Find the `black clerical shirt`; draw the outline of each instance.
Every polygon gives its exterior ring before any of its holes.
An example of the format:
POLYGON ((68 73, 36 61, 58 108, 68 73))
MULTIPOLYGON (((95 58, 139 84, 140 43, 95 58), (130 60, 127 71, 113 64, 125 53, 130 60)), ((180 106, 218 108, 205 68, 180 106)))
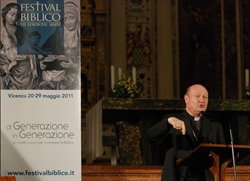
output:
MULTIPOLYGON (((202 166, 197 166, 199 167, 188 167, 188 169, 186 177, 185 176, 185 181, 204 181, 205 178, 204 169, 202 166)), ((189 115, 189 119, 193 130, 194 137, 196 138, 197 142, 197 147, 202 141, 201 136, 202 128, 201 130, 202 124, 202 117, 199 118, 199 124, 196 124, 197 122, 194 117, 188 114, 189 115), (196 127, 197 126, 199 127, 196 127)))
POLYGON ((201 135, 201 133, 202 129, 201 131, 202 125, 202 117, 199 117, 199 121, 198 121, 194 119, 198 119, 196 118, 188 114, 192 129, 193 129, 195 135, 193 136, 196 136, 200 143, 200 141, 202 141, 200 137, 201 135))

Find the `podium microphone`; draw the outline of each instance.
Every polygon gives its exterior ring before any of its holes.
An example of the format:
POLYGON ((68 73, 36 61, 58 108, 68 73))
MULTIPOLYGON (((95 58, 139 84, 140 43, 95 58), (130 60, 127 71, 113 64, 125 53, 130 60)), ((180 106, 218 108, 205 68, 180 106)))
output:
POLYGON ((231 124, 229 122, 225 121, 222 119, 210 113, 203 111, 201 111, 201 114, 206 115, 212 117, 217 120, 224 123, 228 124, 229 128, 230 137, 231 145, 232 157, 234 172, 234 181, 237 181, 237 179, 236 167, 235 160, 234 148, 234 144, 232 129, 231 124))

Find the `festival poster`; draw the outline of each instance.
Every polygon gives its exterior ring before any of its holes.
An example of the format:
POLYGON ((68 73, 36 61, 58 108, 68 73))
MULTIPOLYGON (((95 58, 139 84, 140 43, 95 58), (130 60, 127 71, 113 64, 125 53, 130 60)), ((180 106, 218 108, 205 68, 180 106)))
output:
POLYGON ((75 181, 81 181, 81 115, 80 68, 80 0, 1 0, 1 50, 0 59, 1 93, 1 176, 15 176, 17 181, 52 181, 56 180, 75 181))

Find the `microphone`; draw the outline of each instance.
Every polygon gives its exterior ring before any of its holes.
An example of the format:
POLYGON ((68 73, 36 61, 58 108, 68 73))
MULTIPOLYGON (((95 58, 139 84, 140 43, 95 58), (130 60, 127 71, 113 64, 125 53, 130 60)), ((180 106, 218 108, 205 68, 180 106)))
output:
POLYGON ((228 124, 229 128, 230 137, 231 145, 232 157, 234 172, 234 181, 237 181, 236 170, 235 157, 234 150, 234 146, 233 141, 234 143, 233 137, 232 128, 230 123, 210 113, 203 111, 201 111, 201 114, 206 115, 210 117, 212 117, 217 120, 224 123, 228 124))

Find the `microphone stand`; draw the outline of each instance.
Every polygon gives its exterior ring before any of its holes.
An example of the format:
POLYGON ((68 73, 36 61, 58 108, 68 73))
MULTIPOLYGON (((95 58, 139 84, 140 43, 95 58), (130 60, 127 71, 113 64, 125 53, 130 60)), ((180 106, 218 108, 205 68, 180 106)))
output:
POLYGON ((200 112, 204 115, 207 115, 215 118, 216 119, 217 119, 223 122, 228 124, 229 126, 230 139, 231 143, 232 160, 233 164, 234 174, 234 181, 237 181, 236 165, 235 161, 234 146, 234 142, 233 135, 232 131, 231 124, 226 121, 225 121, 218 117, 212 114, 208 113, 204 111, 202 111, 200 112))
POLYGON ((238 181, 237 180, 236 165, 235 160, 234 148, 233 137, 232 129, 230 123, 229 125, 230 129, 229 127, 230 137, 231 143, 232 157, 234 172, 234 181, 238 181))

